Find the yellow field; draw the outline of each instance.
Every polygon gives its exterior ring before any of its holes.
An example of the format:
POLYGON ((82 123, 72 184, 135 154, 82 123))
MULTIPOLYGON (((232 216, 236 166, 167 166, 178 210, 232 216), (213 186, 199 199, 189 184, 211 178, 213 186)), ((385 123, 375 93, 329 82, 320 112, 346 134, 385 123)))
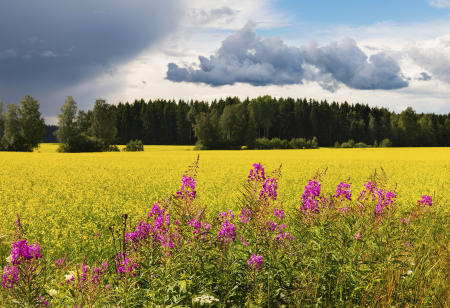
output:
POLYGON ((329 167, 322 186, 324 191, 333 192, 340 181, 350 178, 353 194, 359 193, 362 185, 375 168, 383 167, 391 184, 397 186, 400 207, 413 203, 424 194, 431 194, 446 212, 450 199, 450 148, 391 148, 357 149, 283 150, 249 151, 193 151, 191 146, 145 146, 145 152, 131 152, 66 154, 56 153, 56 145, 44 144, 35 153, 16 153, 0 152, 0 204, 2 211, 0 215, 0 236, 12 230, 16 214, 20 214, 29 238, 39 242, 52 258, 64 251, 72 255, 88 254, 97 255, 102 254, 108 226, 123 213, 129 213, 134 223, 158 200, 177 190, 183 170, 200 154, 200 167, 197 184, 199 199, 213 212, 223 209, 234 208, 241 184, 245 181, 252 163, 261 162, 268 171, 282 164, 282 178, 279 184, 279 195, 283 198, 285 207, 297 207, 306 182, 317 171, 329 167))

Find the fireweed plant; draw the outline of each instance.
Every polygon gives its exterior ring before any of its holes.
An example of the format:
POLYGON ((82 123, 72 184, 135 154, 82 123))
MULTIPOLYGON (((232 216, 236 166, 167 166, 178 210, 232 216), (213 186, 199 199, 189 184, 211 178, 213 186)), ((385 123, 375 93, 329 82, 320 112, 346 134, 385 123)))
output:
POLYGON ((20 218, 16 223, 16 235, 11 245, 11 254, 2 272, 2 304, 14 306, 71 306, 82 307, 105 306, 191 306, 198 307, 283 306, 418 306, 449 305, 447 280, 449 256, 447 247, 449 231, 448 215, 440 213, 435 197, 424 195, 409 207, 398 208, 396 188, 389 185, 383 170, 370 176, 358 193, 354 191, 350 179, 338 183, 334 193, 324 195, 322 185, 325 172, 318 172, 307 182, 303 191, 299 193, 295 207, 286 208, 278 192, 282 166, 268 173, 260 163, 253 164, 241 188, 236 207, 215 213, 198 201, 196 176, 199 168, 198 157, 182 176, 179 189, 167 198, 153 204, 145 215, 133 225, 127 214, 123 214, 117 224, 109 227, 111 238, 104 244, 110 248, 104 260, 89 260, 81 255, 79 260, 69 260, 62 250, 60 258, 46 265, 40 246, 25 238, 20 218))

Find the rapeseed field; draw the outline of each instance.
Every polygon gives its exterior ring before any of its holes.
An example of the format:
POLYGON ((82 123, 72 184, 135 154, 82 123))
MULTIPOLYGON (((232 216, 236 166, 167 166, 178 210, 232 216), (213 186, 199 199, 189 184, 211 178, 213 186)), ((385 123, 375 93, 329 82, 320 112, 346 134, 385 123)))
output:
POLYGON ((62 154, 55 151, 57 145, 43 145, 35 153, 0 153, 0 187, 2 211, 0 217, 0 265, 3 269, 0 305, 16 304, 30 306, 176 306, 342 306, 445 306, 449 303, 447 286, 450 152, 449 148, 391 148, 245 151, 194 151, 192 147, 168 146, 147 146, 144 152, 126 152, 62 154))
POLYGON ((239 188, 245 180, 249 166, 254 163, 262 163, 267 169, 274 169, 282 165, 279 194, 286 208, 299 208, 302 192, 308 180, 317 172, 327 169, 322 185, 324 193, 332 193, 340 181, 348 179, 354 189, 359 189, 374 171, 383 168, 390 184, 396 185, 399 205, 413 202, 423 194, 431 194, 443 207, 450 201, 450 148, 389 148, 355 149, 280 150, 216 151, 194 151, 192 146, 146 146, 144 152, 80 153, 68 154, 56 153, 57 144, 43 144, 33 153, 16 153, 0 152, 0 204, 2 211, 0 215, 0 234, 6 234, 12 230, 16 215, 20 216, 28 234, 49 250, 48 254, 53 257, 63 249, 70 256, 82 253, 94 256, 102 255, 103 237, 108 236, 108 227, 124 213, 128 213, 131 221, 135 223, 156 201, 166 197, 178 189, 181 172, 200 154, 200 159, 197 183, 198 191, 198 200, 214 214, 222 209, 235 208, 239 194, 239 188))

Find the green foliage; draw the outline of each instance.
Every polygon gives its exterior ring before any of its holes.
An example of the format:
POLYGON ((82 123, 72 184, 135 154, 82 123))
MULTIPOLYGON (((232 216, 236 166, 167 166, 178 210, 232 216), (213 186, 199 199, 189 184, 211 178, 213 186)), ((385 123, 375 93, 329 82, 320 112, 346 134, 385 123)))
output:
POLYGON ((127 144, 125 148, 122 150, 127 151, 144 151, 144 146, 141 140, 130 140, 127 144))
MULTIPOLYGON (((3 116, 3 111, 0 111, 0 138, 0 150, 13 151, 31 151, 38 146, 44 134, 44 121, 39 111, 39 104, 35 99, 28 95, 21 102, 21 108, 13 104, 8 104, 6 112, 3 116)), ((2 103, 0 107, 0 109, 3 109, 2 103)))
POLYGON ((2 149, 8 151, 21 150, 25 150, 23 136, 22 131, 20 126, 19 113, 19 109, 16 105, 12 104, 8 104, 6 107, 6 112, 4 118, 4 130, 2 140, 2 149))
POLYGON ((220 137, 219 124, 219 119, 216 112, 206 113, 202 112, 196 117, 196 121, 193 127, 195 134, 197 138, 198 147, 202 149, 209 149, 220 148, 222 145, 222 138, 220 137))
POLYGON ((75 121, 76 114, 77 110, 77 106, 75 100, 70 96, 66 98, 65 103, 61 106, 60 110, 60 114, 58 116, 58 128, 55 134, 57 139, 60 143, 69 145, 72 144, 79 134, 79 130, 75 121))
POLYGON ((390 147, 392 146, 392 142, 387 138, 385 139, 383 139, 379 145, 381 147, 390 147))
POLYGON ((25 147, 31 151, 33 149, 39 146, 41 139, 44 134, 44 120, 41 116, 41 114, 39 111, 39 106, 38 102, 34 98, 27 94, 21 102, 20 115, 20 124, 22 128, 22 133, 25 140, 25 147))
POLYGON ((354 147, 357 148, 366 148, 370 146, 363 142, 357 142, 359 143, 355 143, 354 147))
POLYGON ((278 138, 269 139, 264 137, 265 138, 257 138, 252 145, 252 149, 318 149, 318 141, 316 137, 311 140, 307 140, 303 138, 292 138, 290 141, 286 140, 282 140, 278 138))
POLYGON ((355 147, 355 143, 353 139, 349 139, 347 142, 343 142, 341 145, 341 148, 351 148, 355 147))
POLYGON ((107 104, 105 100, 97 99, 95 103, 92 113, 90 132, 92 136, 99 139, 103 141, 106 146, 114 145, 116 141, 117 132, 116 121, 116 115, 115 110, 112 105, 107 104))
POLYGON ((98 152, 105 151, 109 148, 103 143, 103 141, 95 137, 89 136, 84 133, 79 133, 72 139, 67 143, 60 143, 59 145, 58 152, 98 152))

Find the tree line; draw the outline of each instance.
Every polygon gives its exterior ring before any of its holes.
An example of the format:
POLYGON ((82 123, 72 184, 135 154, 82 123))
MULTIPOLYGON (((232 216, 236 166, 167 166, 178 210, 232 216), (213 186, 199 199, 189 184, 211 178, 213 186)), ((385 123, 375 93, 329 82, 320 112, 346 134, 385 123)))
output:
POLYGON ((328 147, 340 144, 364 143, 370 145, 387 144, 395 146, 450 146, 450 114, 444 115, 429 113, 416 113, 410 106, 399 114, 382 107, 371 107, 367 105, 319 101, 311 99, 275 98, 267 95, 253 99, 246 99, 242 101, 236 97, 229 97, 211 102, 194 100, 189 101, 179 100, 136 100, 132 103, 120 103, 116 105, 109 105, 102 101, 102 112, 97 101, 92 111, 79 111, 76 120, 80 131, 91 129, 91 135, 99 136, 94 127, 100 114, 107 119, 102 120, 111 128, 104 131, 111 134, 110 143, 126 144, 129 140, 142 140, 144 144, 169 144, 188 145, 199 144, 205 148, 236 148, 244 145, 251 147, 261 138, 272 139, 277 138, 288 141, 297 138, 312 140, 315 136, 319 146, 328 147))
POLYGON ((116 150, 115 144, 125 144, 132 140, 140 140, 145 144, 188 145, 197 144, 204 148, 239 148, 243 146, 258 148, 264 147, 268 144, 281 144, 283 148, 295 144, 313 144, 312 140, 320 146, 325 147, 340 145, 350 147, 354 144, 405 146, 450 146, 450 114, 416 113, 410 106, 399 114, 382 107, 373 107, 363 104, 355 104, 321 101, 310 99, 276 98, 267 95, 251 99, 241 100, 235 96, 209 102, 196 100, 136 100, 131 103, 108 104, 105 100, 97 100, 92 110, 85 111, 77 109, 77 103, 69 96, 61 107, 57 126, 45 126, 45 132, 37 101, 30 96, 26 96, 19 107, 15 105, 8 105, 5 113, 0 107, 0 137, 2 150, 30 150, 42 140, 52 141, 52 134, 56 135, 57 141, 61 143, 60 150, 70 152, 116 150))

